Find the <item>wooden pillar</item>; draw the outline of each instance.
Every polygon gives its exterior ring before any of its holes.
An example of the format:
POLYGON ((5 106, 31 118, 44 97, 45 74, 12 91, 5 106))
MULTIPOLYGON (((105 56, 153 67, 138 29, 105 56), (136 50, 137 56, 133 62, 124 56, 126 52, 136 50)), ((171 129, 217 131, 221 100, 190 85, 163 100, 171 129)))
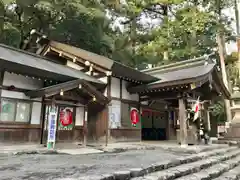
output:
POLYGON ((208 136, 211 130, 210 117, 210 115, 208 109, 208 105, 209 107, 208 103, 204 103, 203 106, 203 116, 204 128, 206 132, 206 133, 208 136))
POLYGON ((180 144, 183 145, 187 145, 187 124, 186 120, 187 120, 186 114, 186 110, 184 98, 183 100, 182 96, 179 100, 179 113, 180 129, 180 144))
MULTIPOLYGON (((3 85, 4 75, 5 72, 2 68, 0 71, 0 85, 3 85)), ((2 105, 2 89, 0 89, 0 108, 2 105)), ((4 140, 4 133, 1 132, 0 135, 0 139, 4 140)))
MULTIPOLYGON (((109 145, 108 144, 109 136, 110 136, 109 121, 109 104, 107 105, 106 116, 106 137, 105 146, 109 145)), ((111 96, 111 76, 107 76, 107 96, 110 100, 111 96)))
POLYGON ((86 147, 87 145, 87 141, 88 129, 87 125, 88 127, 88 110, 87 106, 84 106, 84 117, 83 132, 83 146, 86 147))
POLYGON ((46 113, 46 108, 45 99, 46 98, 42 97, 41 111, 40 118, 40 122, 41 120, 40 124, 41 128, 40 140, 40 144, 43 144, 44 133, 45 121, 46 117, 45 119, 46 113))

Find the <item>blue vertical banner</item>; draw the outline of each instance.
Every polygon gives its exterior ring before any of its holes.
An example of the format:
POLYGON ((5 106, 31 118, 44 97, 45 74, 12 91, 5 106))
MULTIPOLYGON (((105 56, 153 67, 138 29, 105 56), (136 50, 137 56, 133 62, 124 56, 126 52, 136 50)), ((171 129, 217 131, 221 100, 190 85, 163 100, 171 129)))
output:
POLYGON ((55 144, 56 138, 56 133, 57 117, 57 113, 54 112, 50 112, 48 120, 48 148, 54 147, 52 146, 55 144))

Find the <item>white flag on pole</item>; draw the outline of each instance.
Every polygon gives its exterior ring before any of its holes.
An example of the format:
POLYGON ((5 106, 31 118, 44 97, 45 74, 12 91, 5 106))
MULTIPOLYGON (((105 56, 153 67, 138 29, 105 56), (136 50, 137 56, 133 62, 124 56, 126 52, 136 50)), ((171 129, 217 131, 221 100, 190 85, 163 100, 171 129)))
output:
POLYGON ((200 102, 199 100, 200 98, 199 96, 192 108, 192 110, 194 113, 194 117, 193 121, 195 121, 199 116, 200 102))

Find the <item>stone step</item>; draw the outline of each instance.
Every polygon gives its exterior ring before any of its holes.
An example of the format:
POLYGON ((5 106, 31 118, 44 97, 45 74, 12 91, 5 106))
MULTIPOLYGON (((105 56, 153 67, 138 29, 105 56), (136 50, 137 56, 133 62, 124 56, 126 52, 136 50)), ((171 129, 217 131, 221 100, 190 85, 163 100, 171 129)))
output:
POLYGON ((214 179, 217 180, 239 180, 240 178, 240 165, 239 165, 234 168, 224 173, 220 176, 217 178, 214 179))
MULTIPOLYGON (((221 178, 224 177, 223 173, 225 173, 235 167, 239 165, 240 163, 240 156, 236 156, 238 157, 225 161, 224 161, 218 164, 214 165, 207 169, 204 169, 196 173, 181 177, 182 178, 178 178, 175 180, 184 180, 189 179, 189 180, 193 179, 198 180, 209 180, 217 178, 221 178), (223 176, 220 176, 221 175, 223 176)), ((239 173, 240 175, 240 172, 239 173)))
POLYGON ((239 155, 240 155, 240 151, 238 148, 236 151, 236 149, 233 151, 231 151, 224 154, 218 154, 210 157, 206 159, 205 158, 201 160, 197 161, 191 163, 183 164, 179 166, 172 167, 164 170, 151 173, 142 177, 131 178, 133 179, 131 180, 167 180, 174 179, 194 173, 198 172, 203 169, 209 168, 211 166, 236 157, 239 155))
POLYGON ((96 180, 123 180, 136 177, 142 176, 158 171, 164 170, 169 168, 178 166, 182 164, 185 164, 193 162, 200 160, 205 159, 212 156, 219 155, 227 153, 234 151, 238 149, 237 147, 223 147, 225 148, 215 149, 211 149, 211 151, 207 151, 179 158, 175 160, 171 160, 159 162, 145 167, 141 167, 132 169, 122 169, 125 171, 116 172, 112 174, 103 174, 102 177, 97 177, 99 178, 93 177, 94 178, 89 177, 85 178, 86 177, 82 177, 83 180, 93 179, 96 180))

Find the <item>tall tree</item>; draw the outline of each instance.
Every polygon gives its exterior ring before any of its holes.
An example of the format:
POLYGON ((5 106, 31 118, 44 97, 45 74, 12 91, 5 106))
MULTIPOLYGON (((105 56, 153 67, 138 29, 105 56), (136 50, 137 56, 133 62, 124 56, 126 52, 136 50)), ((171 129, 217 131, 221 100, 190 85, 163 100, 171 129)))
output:
POLYGON ((77 46, 96 53, 108 56, 112 51, 112 47, 114 42, 111 36, 113 32, 109 26, 110 22, 106 15, 104 4, 100 4, 98 0, 65 0, 67 1, 59 0, 20 0, 14 1, 4 0, 4 20, 4 26, 0 41, 7 44, 19 47, 23 41, 29 34, 32 29, 36 29, 52 38, 77 46))

